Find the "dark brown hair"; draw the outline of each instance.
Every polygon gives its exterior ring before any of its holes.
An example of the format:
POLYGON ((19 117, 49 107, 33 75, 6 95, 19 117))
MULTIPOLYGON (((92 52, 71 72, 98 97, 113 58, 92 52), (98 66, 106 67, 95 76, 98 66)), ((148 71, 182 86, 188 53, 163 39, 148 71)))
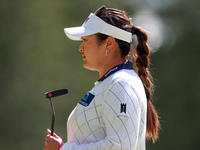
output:
MULTIPOLYGON (((130 21, 125 11, 123 11, 116 9, 110 8, 106 9, 109 14, 117 27, 132 33, 133 34, 137 36, 137 45, 134 50, 135 56, 136 54, 135 61, 136 71, 142 82, 144 86, 147 99, 147 119, 146 134, 146 138, 148 139, 152 139, 153 143, 154 142, 158 139, 158 131, 160 128, 160 124, 157 113, 153 105, 150 100, 150 98, 152 95, 154 87, 152 81, 151 75, 149 70, 148 68, 150 64, 150 58, 149 60, 150 51, 151 53, 150 48, 147 43, 148 39, 148 37, 146 31, 139 27, 134 27, 130 21)), ((115 39, 119 46, 121 54, 124 57, 128 56, 131 50, 131 44, 127 42, 117 39, 115 39)), ((102 8, 102 11, 98 11, 95 15, 99 17, 106 22, 110 24, 112 24, 110 20, 102 8)), ((102 34, 98 33, 97 36, 99 40, 100 41, 106 40, 105 39, 109 36, 102 34)))

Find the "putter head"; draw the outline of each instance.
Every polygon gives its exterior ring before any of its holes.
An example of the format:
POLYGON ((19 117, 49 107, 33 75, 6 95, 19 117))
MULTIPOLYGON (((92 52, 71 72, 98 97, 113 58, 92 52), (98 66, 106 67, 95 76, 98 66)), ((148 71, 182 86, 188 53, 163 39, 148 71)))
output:
POLYGON ((50 98, 59 96, 63 95, 68 94, 68 90, 66 87, 65 89, 61 89, 48 92, 47 92, 42 95, 46 98, 50 98))

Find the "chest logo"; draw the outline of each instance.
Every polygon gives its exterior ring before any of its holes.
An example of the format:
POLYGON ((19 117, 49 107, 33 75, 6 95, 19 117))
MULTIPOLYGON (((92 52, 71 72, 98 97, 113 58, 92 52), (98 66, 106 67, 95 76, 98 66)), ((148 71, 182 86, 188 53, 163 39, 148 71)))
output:
POLYGON ((85 96, 83 97, 79 103, 80 104, 86 107, 89 106, 89 105, 94 98, 96 96, 92 94, 93 93, 87 92, 85 96))

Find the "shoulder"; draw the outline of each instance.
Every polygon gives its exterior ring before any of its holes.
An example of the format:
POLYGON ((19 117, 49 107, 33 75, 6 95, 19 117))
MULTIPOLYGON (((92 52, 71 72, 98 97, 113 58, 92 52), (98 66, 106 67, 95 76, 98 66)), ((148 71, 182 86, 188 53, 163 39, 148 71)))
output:
POLYGON ((132 84, 142 84, 142 83, 139 77, 135 72, 134 70, 128 70, 125 69, 121 70, 115 73, 111 78, 111 84, 115 84, 117 82, 132 84))
POLYGON ((144 87, 142 82, 139 77, 134 70, 128 70, 124 69, 122 70, 121 70, 112 75, 108 81, 107 80, 107 84, 105 88, 110 91, 117 94, 121 93, 125 93, 129 95, 133 95, 133 94, 139 99, 146 99, 144 87))
POLYGON ((136 74, 134 70, 131 70, 123 69, 115 73, 103 81, 104 83, 104 87, 108 88, 118 83, 125 84, 138 85, 136 86, 141 85, 142 87, 142 83, 140 79, 137 74, 136 74))
POLYGON ((118 105, 118 107, 119 107, 118 103, 122 104, 124 103, 131 106, 128 107, 136 106, 140 106, 143 110, 145 108, 146 104, 146 97, 144 88, 142 83, 140 79, 137 75, 133 70, 121 70, 119 71, 108 78, 106 79, 106 83, 105 83, 102 97, 106 104, 110 104, 110 106, 114 105, 118 105))

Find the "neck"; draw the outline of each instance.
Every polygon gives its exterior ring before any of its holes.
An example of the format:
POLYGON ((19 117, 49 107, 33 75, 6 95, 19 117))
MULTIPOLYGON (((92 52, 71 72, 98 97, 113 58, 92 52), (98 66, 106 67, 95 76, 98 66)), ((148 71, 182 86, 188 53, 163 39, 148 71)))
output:
POLYGON ((99 73, 100 78, 108 72, 109 70, 118 65, 126 62, 126 59, 124 58, 120 58, 122 59, 116 59, 118 60, 109 61, 108 64, 107 62, 105 66, 104 64, 104 67, 100 70, 98 71, 99 73))

